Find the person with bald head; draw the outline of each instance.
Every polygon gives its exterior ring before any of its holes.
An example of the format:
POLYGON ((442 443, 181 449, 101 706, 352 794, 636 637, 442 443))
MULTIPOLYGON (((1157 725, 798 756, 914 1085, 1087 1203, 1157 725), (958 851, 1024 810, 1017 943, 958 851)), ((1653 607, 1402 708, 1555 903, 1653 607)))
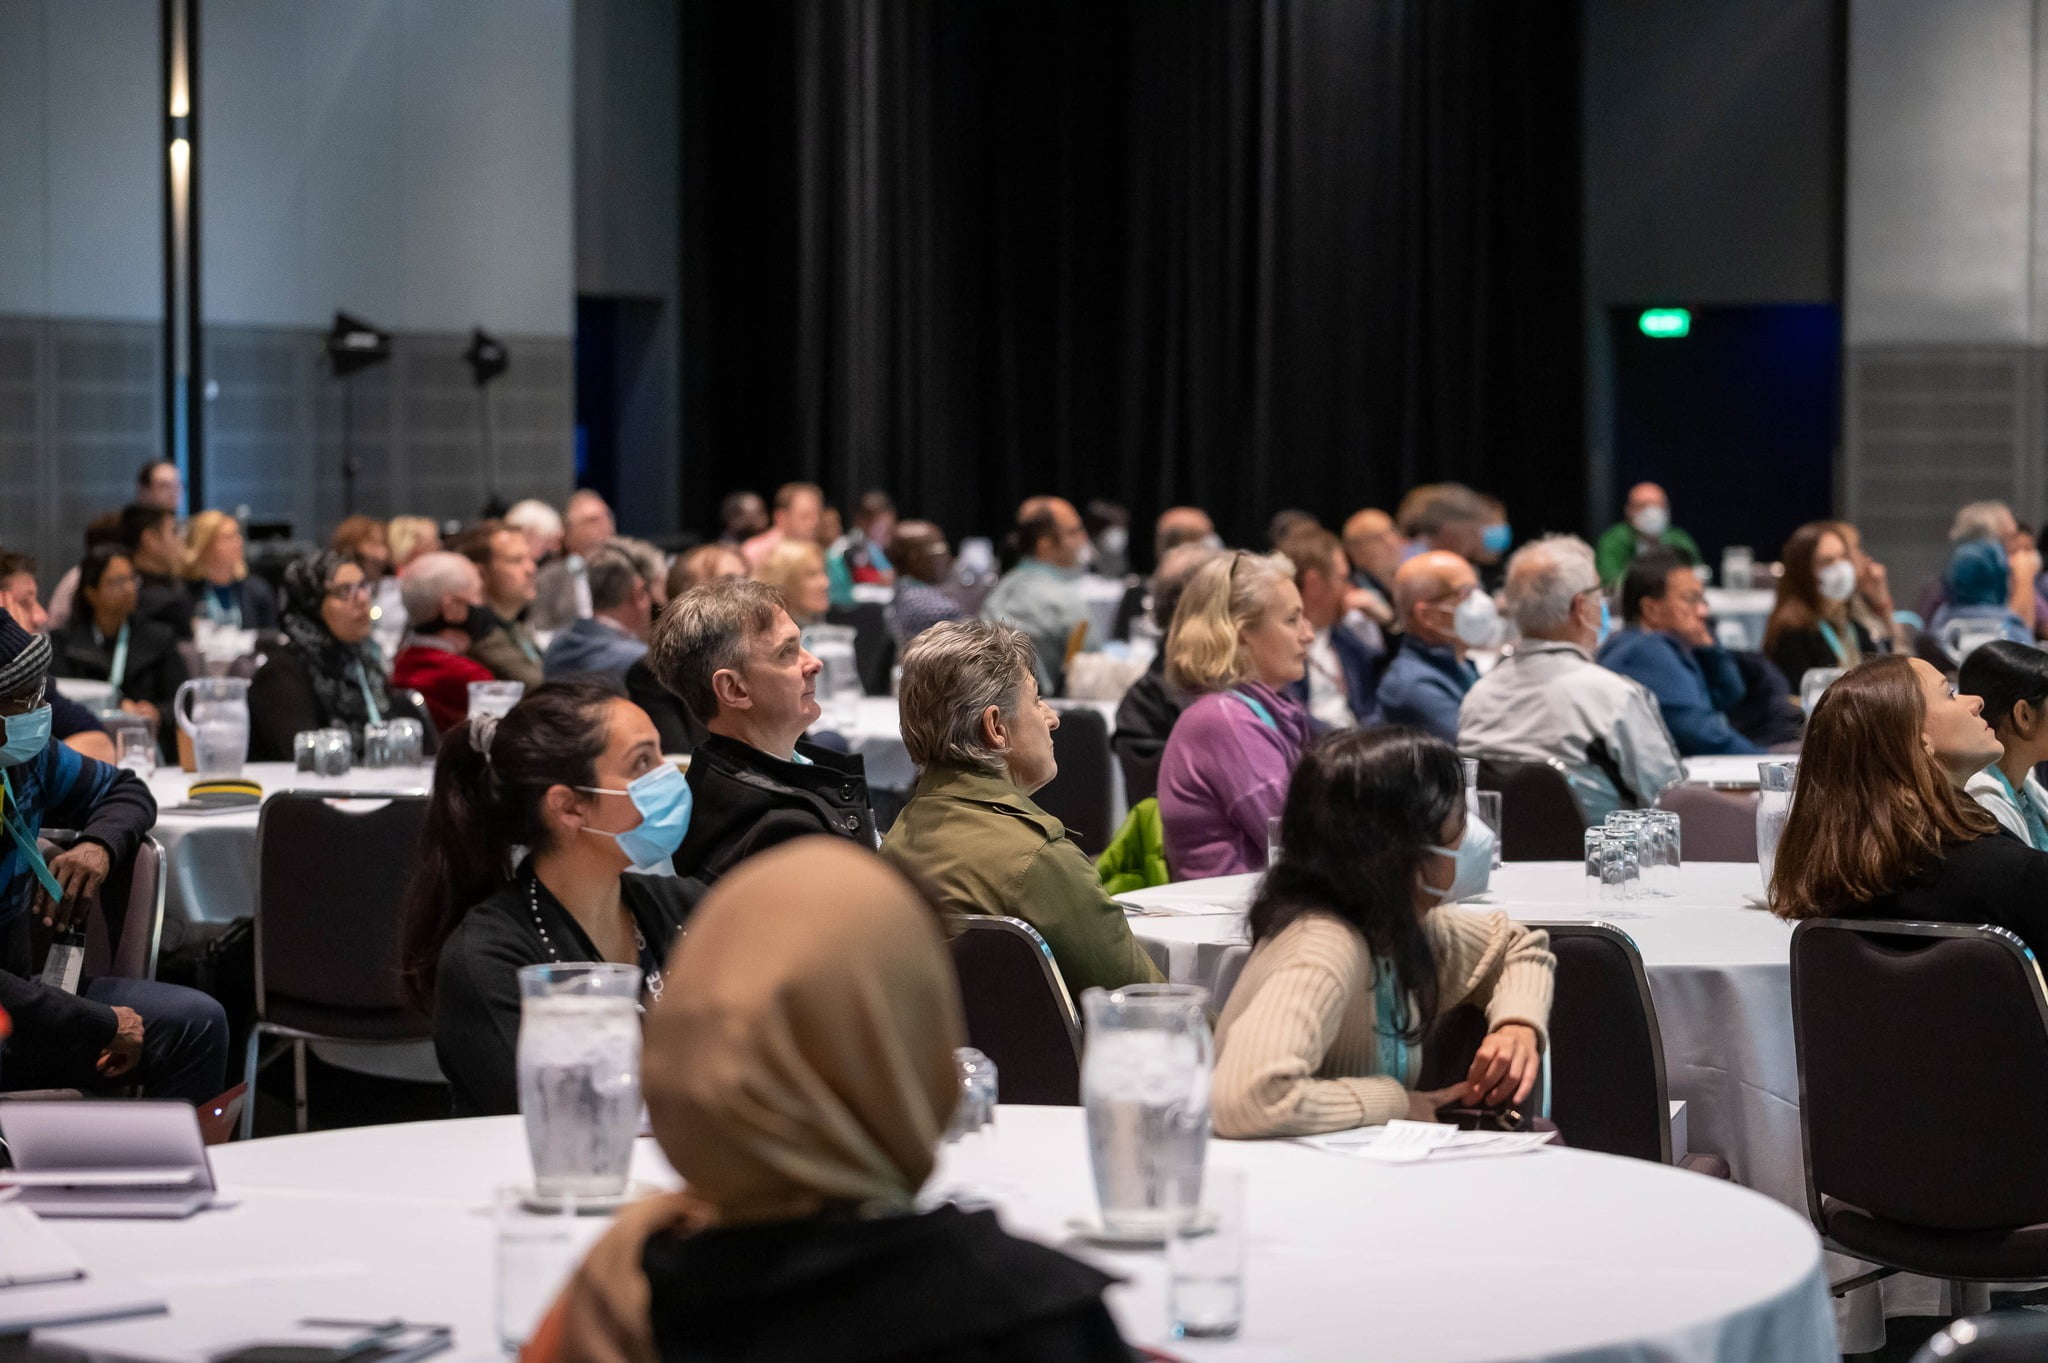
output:
MULTIPOLYGON (((1070 502, 1054 496, 1035 496, 1021 504, 1012 537, 1022 557, 997 583, 982 606, 982 617, 1011 624, 1029 634, 1036 650, 1038 683, 1044 695, 1059 694, 1070 637, 1089 619, 1080 587, 1089 541, 1083 521, 1070 502)), ((1084 647, 1094 647, 1103 641, 1084 639, 1084 647)))
POLYGON ((1642 684, 1598 665, 1593 656, 1609 629, 1609 612, 1590 547, 1575 536, 1551 535, 1525 546, 1508 560, 1504 593, 1507 613, 1522 634, 1519 643, 1467 694, 1460 712, 1458 747, 1463 755, 1561 764, 1583 816, 1594 824, 1619 808, 1646 808, 1683 775, 1678 749, 1665 726, 1656 697, 1642 684))
POLYGON ((1445 551, 1427 551, 1410 559, 1395 573, 1393 606, 1403 633, 1401 645, 1381 678, 1378 693, 1382 722, 1418 728, 1456 744, 1459 707, 1479 676, 1466 657, 1467 647, 1491 643, 1497 622, 1490 598, 1479 592, 1475 568, 1463 556, 1445 551), (1468 599, 1485 604, 1464 607, 1468 599))
POLYGON ((574 492, 566 505, 559 554, 542 563, 536 575, 535 599, 528 613, 528 623, 536 630, 550 633, 565 629, 574 621, 592 618, 595 612, 587 571, 587 560, 597 549, 615 536, 616 526, 611 508, 599 492, 586 488, 574 492))
POLYGON ((1636 557, 1662 547, 1695 566, 1703 561, 1696 543, 1688 533, 1671 524, 1668 497, 1660 485, 1645 481, 1632 486, 1626 498, 1623 521, 1609 528, 1596 543, 1596 562, 1601 582, 1611 588, 1619 583, 1636 557))
POLYGON ((1203 544, 1220 549, 1222 545, 1210 516, 1200 508, 1191 506, 1176 506, 1163 511, 1155 523, 1154 542, 1155 564, 1162 562, 1171 550, 1183 544, 1203 544))

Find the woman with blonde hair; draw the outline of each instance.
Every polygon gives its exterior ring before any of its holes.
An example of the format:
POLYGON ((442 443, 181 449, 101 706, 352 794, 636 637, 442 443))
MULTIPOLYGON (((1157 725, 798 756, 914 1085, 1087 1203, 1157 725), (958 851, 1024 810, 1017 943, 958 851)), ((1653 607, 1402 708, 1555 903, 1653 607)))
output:
POLYGON ((1176 880, 1258 871, 1266 862, 1268 820, 1282 811, 1292 770, 1310 736, 1306 711, 1282 691, 1303 676, 1313 628, 1305 617, 1292 568, 1284 558, 1238 551, 1202 566, 1188 583, 1173 618, 1165 649, 1167 682, 1195 698, 1175 723, 1161 761, 1158 790, 1168 868, 1176 880))
POLYGON ((192 582, 196 616, 229 628, 269 631, 279 628, 280 612, 275 593, 266 581, 249 575, 244 552, 244 535, 233 515, 209 509, 194 516, 187 525, 185 554, 181 567, 182 576, 192 582))
POLYGON ((386 540, 390 554, 391 569, 394 574, 400 572, 412 562, 427 553, 439 551, 442 547, 440 533, 435 521, 426 516, 407 515, 391 518, 386 527, 386 540))
POLYGON ((806 627, 823 622, 830 607, 829 580, 822 550, 814 543, 805 540, 785 539, 770 551, 755 574, 756 579, 774 588, 782 595, 791 616, 799 626, 806 627))

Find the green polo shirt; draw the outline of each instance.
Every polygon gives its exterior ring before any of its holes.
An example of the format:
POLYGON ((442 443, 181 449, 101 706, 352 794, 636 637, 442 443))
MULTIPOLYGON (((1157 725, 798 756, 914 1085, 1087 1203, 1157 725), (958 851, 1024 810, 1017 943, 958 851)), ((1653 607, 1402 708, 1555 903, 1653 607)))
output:
POLYGON ((1006 778, 960 767, 933 767, 922 774, 913 796, 882 844, 881 855, 934 886, 947 912, 1017 917, 1030 924, 1045 938, 1068 989, 1076 999, 1086 988, 1162 982, 1157 966, 1133 937, 1121 908, 1102 890, 1093 863, 1068 836, 1061 822, 1037 806, 1006 778))

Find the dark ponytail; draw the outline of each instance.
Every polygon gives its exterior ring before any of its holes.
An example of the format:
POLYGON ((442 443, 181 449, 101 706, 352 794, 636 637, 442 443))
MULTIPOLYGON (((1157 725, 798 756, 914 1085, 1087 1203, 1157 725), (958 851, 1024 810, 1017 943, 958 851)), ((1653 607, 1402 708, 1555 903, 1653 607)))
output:
POLYGON ((476 744, 474 727, 465 721, 443 735, 417 864, 408 889, 401 933, 401 985, 408 1002, 430 1014, 441 949, 465 914, 513 877, 515 848, 542 849, 549 837, 542 815, 542 802, 549 787, 594 785, 596 763, 609 741, 607 707, 620 694, 607 684, 591 681, 564 681, 533 687, 497 724, 485 751, 476 744))

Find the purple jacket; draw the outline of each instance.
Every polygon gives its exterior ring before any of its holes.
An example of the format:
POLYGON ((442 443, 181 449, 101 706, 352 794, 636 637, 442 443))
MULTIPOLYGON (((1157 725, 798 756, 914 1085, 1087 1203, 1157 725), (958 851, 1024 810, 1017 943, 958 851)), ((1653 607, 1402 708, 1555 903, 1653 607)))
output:
POLYGON ((1182 713, 1172 729, 1160 768, 1158 790, 1168 868, 1175 881, 1263 870, 1266 863, 1267 820, 1282 811, 1291 775, 1310 734, 1304 707, 1261 684, 1248 681, 1234 690, 1201 696, 1182 713), (1247 696, 1265 708, 1263 717, 1246 701, 1247 696))

